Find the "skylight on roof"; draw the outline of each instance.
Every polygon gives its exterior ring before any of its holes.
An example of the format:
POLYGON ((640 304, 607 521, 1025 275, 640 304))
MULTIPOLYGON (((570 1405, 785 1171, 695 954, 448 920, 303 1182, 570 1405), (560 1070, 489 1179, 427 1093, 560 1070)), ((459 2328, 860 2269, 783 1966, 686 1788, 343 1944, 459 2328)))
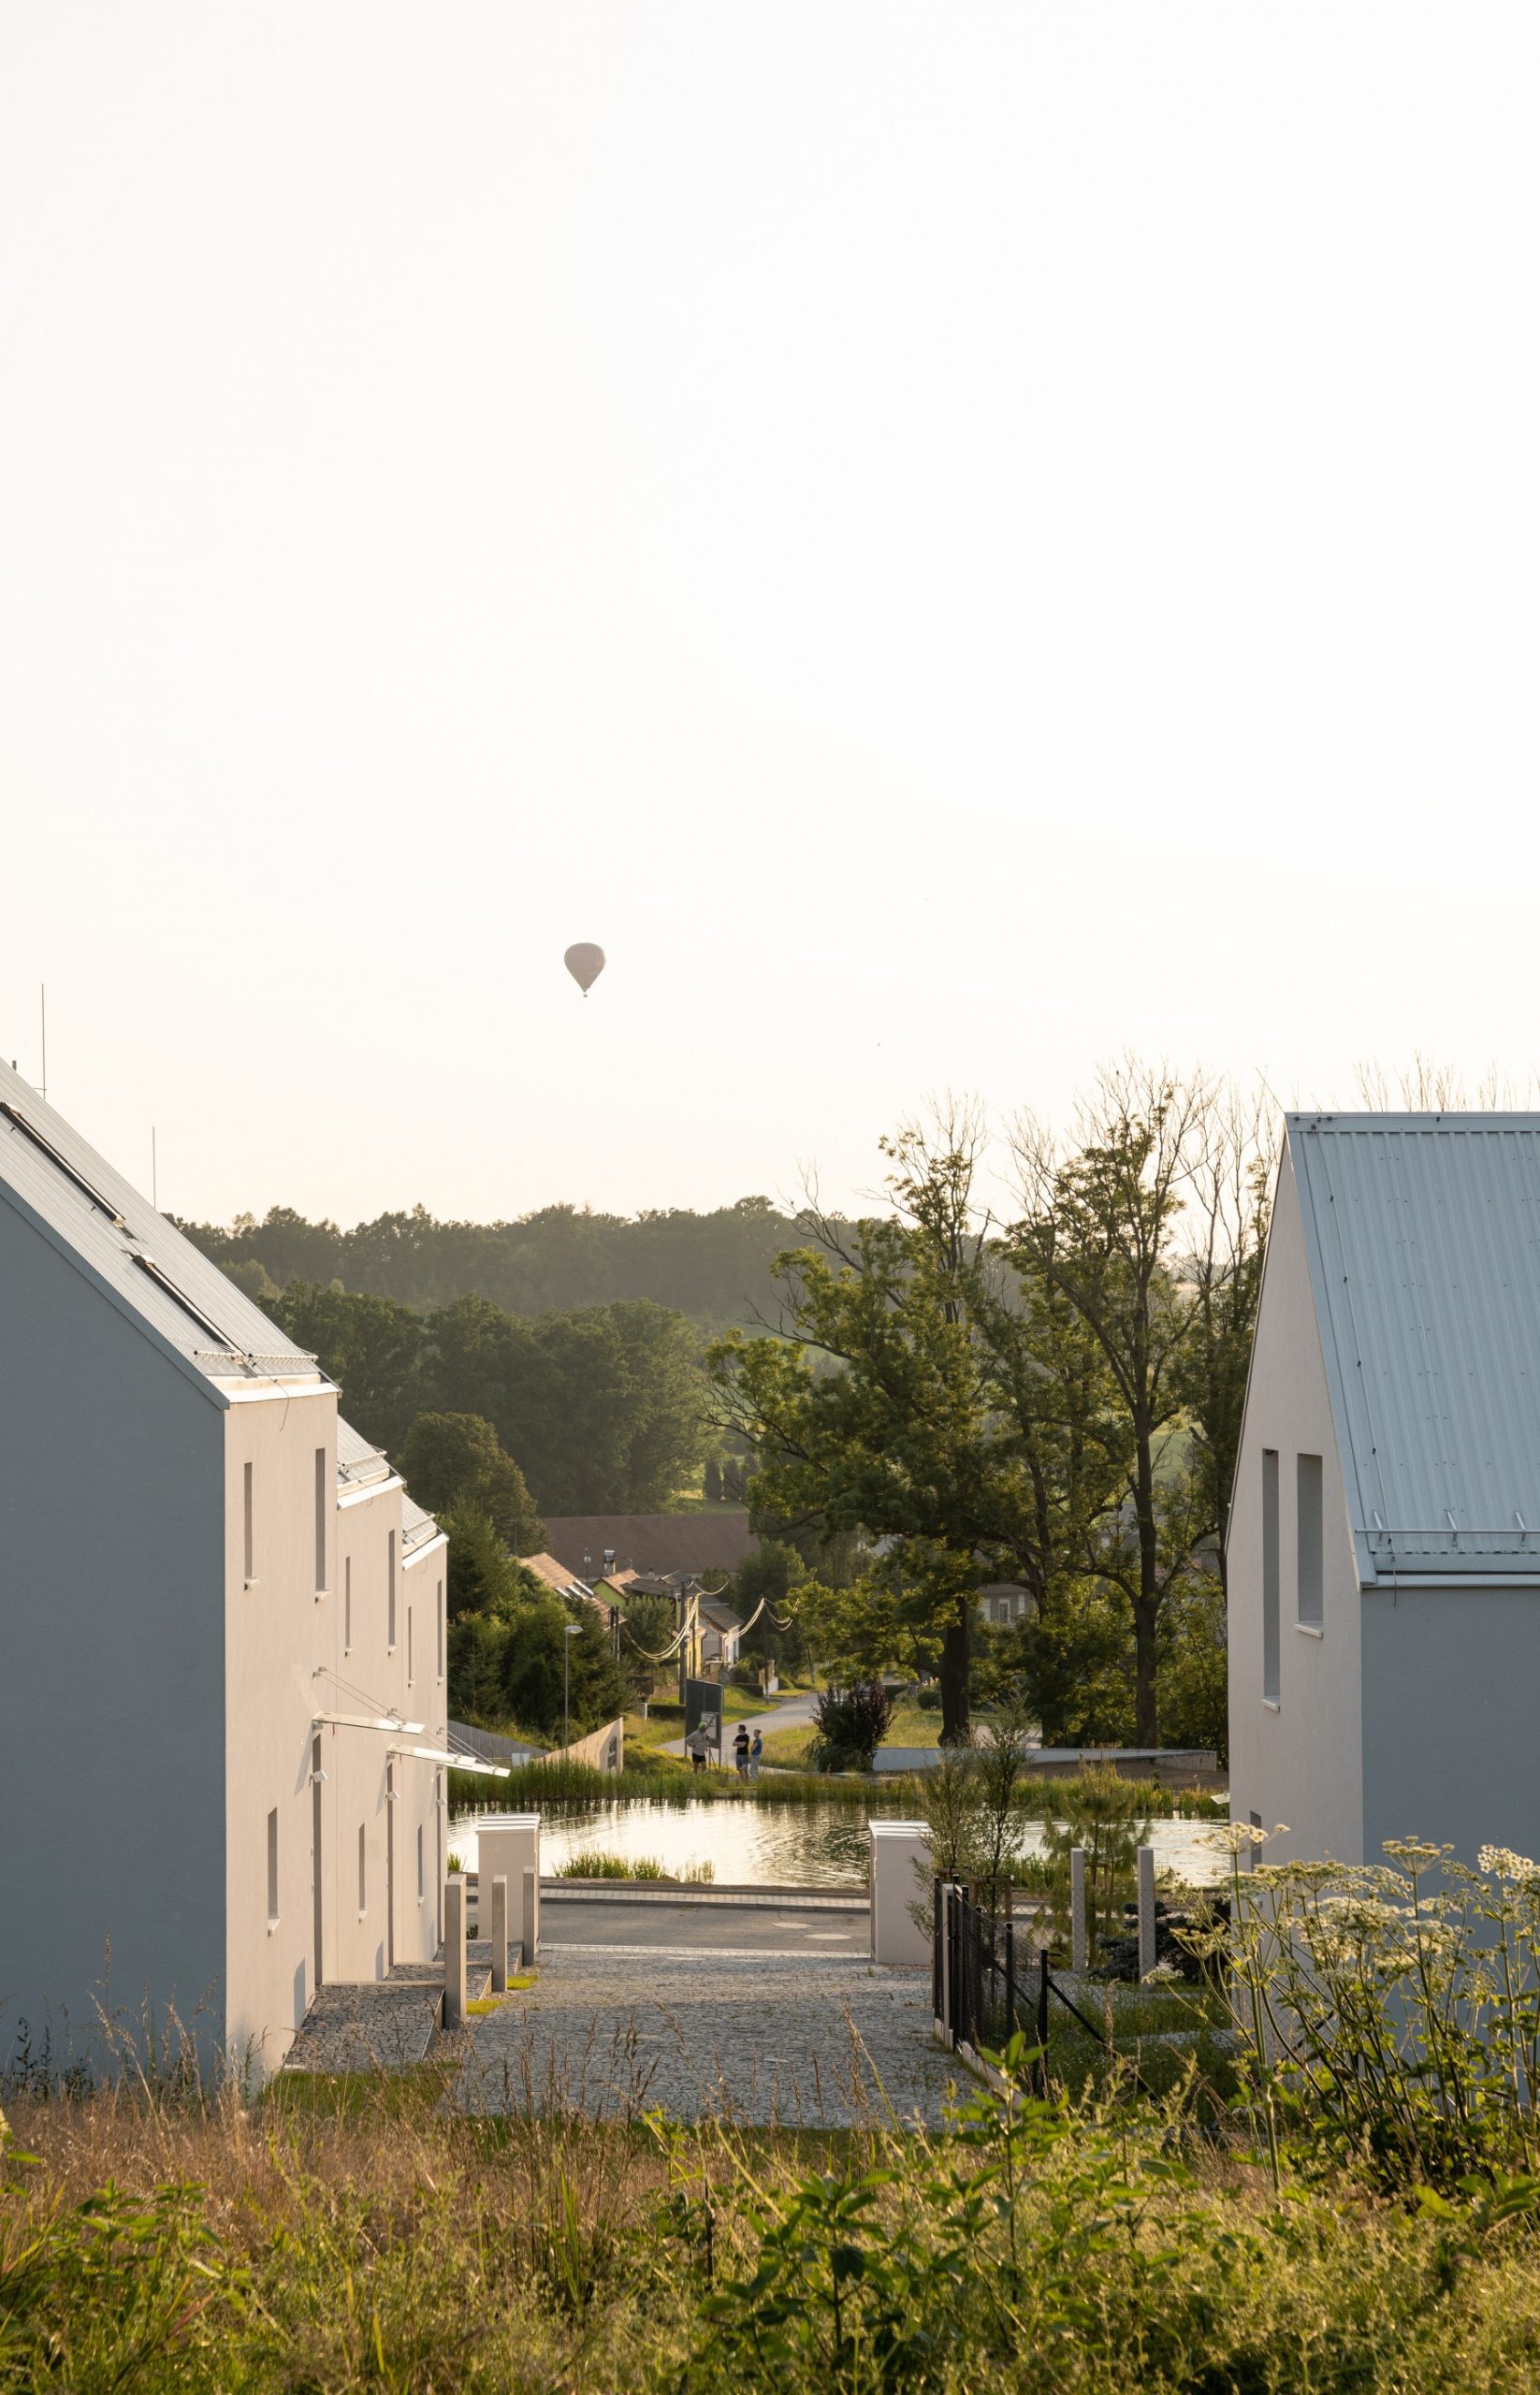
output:
POLYGON ((96 1190, 32 1122, 11 1102, 0 1100, 0 1113, 95 1208, 116 1227, 123 1227, 123 1218, 115 1207, 96 1190))
POLYGON ((238 1355, 242 1352, 236 1343, 180 1288, 150 1256, 142 1253, 135 1252, 132 1261, 202 1329, 214 1341, 219 1348, 238 1355))

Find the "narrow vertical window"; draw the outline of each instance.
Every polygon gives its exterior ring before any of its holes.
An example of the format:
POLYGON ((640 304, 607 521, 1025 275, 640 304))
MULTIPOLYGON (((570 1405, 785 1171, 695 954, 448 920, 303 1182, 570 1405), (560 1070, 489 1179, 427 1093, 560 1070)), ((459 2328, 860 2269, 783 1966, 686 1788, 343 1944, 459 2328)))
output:
POLYGON ((249 1459, 243 1466, 243 1578, 250 1585, 254 1575, 254 1464, 249 1459))
POLYGON ((1273 1450, 1264 1450, 1262 1458, 1262 1561, 1263 1698, 1270 1703, 1280 1702, 1280 1574, 1279 1552, 1279 1454, 1273 1450))
POLYGON ((393 1650, 397 1644, 397 1533, 393 1529, 387 1535, 387 1646, 393 1650))
POLYGON ((444 1624, 443 1582, 442 1578, 437 1583, 435 1604, 436 1659, 436 1676, 441 1683, 444 1676, 444 1624))
POLYGON ((1324 1618, 1324 1594, 1322 1458, 1317 1455, 1300 1454, 1297 1459, 1298 1560, 1298 1620, 1305 1626, 1321 1626, 1324 1618))
POLYGON ((359 1916, 363 1916, 367 1909, 366 1855, 366 1824, 360 1822, 357 1836, 357 1900, 359 1916))
POLYGON ((406 1609, 406 1679, 409 1686, 413 1684, 414 1676, 414 1607, 409 1604, 406 1609))
POLYGON ((423 1825, 419 1822, 416 1831, 417 1894, 419 1904, 425 1899, 425 1864, 423 1825))
POLYGON ((343 1571, 343 1589, 344 1595, 343 1617, 343 1641, 344 1652, 351 1650, 353 1643, 352 1588, 352 1558, 344 1559, 343 1571))
POLYGON ((268 1925, 269 1929, 277 1927, 279 1916, 278 1811, 274 1808, 268 1813, 267 1827, 268 1925))
POLYGON ((326 1448, 321 1446, 314 1451, 314 1473, 315 1591, 323 1594, 327 1587, 327 1537, 328 1504, 328 1495, 326 1448))

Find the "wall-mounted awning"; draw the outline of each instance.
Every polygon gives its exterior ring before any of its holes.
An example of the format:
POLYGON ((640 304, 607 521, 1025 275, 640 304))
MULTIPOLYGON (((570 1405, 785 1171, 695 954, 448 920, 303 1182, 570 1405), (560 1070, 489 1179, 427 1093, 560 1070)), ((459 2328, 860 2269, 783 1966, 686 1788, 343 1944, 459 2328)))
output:
POLYGON ((391 1750, 403 1756, 448 1765, 459 1770, 490 1776, 510 1777, 509 1766, 492 1764, 467 1754, 420 1746, 391 1750))
POLYGON ((346 1726, 389 1733, 399 1735, 415 1735, 425 1732, 426 1724, 408 1721, 393 1716, 372 1717, 356 1716, 328 1712, 318 1712, 312 1717, 314 1725, 346 1726))

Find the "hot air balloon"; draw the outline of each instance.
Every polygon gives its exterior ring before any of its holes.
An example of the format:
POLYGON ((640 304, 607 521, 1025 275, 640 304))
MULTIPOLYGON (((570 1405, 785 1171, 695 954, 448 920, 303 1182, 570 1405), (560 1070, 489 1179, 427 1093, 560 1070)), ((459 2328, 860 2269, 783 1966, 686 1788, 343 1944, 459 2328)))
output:
POLYGON ((604 951, 594 942, 579 942, 569 947, 565 951, 564 962, 567 969, 579 985, 585 996, 605 965, 604 951))

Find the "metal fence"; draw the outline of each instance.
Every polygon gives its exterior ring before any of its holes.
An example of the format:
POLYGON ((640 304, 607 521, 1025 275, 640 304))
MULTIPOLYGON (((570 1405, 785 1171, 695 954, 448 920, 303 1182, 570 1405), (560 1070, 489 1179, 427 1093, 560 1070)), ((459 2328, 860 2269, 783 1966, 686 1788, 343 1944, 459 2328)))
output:
POLYGON ((947 2045, 978 2054, 1001 2051, 1017 2029, 1039 2054, 1035 2075, 1045 2087, 1052 2002, 1056 2002, 1093 2040, 1115 2056, 1116 2049, 1104 2028, 1086 2016, 1052 1974, 1047 1952, 1009 1913, 992 1912, 979 1904, 961 1882, 934 1880, 933 1954, 933 1998, 937 2032, 947 2045))

